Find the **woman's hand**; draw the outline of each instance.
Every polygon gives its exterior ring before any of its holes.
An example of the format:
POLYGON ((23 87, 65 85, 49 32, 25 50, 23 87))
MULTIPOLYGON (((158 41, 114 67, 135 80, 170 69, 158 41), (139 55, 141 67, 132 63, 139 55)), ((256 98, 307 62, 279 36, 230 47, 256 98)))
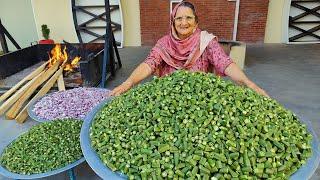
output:
POLYGON ((149 65, 145 63, 141 63, 132 73, 127 80, 117 87, 113 89, 111 93, 109 94, 112 96, 117 96, 127 91, 132 88, 135 84, 139 84, 138 83, 152 74, 152 71, 149 65))
POLYGON ((251 81, 249 80, 250 81, 246 82, 246 86, 250 88, 259 94, 270 98, 270 97, 266 92, 251 81))
POLYGON ((231 63, 225 70, 225 74, 230 77, 233 81, 240 85, 245 85, 249 88, 250 88, 259 94, 268 97, 270 97, 265 91, 250 80, 244 73, 235 63, 231 63))
POLYGON ((134 86, 134 83, 132 81, 128 81, 128 80, 124 82, 120 85, 113 89, 111 93, 109 94, 112 96, 117 96, 122 94, 123 93, 124 93, 130 89, 134 86))

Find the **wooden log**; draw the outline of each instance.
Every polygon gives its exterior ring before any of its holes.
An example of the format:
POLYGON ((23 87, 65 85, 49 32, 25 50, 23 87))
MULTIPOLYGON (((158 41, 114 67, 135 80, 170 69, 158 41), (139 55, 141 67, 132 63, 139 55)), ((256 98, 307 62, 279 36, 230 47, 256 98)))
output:
POLYGON ((22 87, 14 94, 8 99, 0 106, 0 115, 2 115, 17 101, 24 93, 35 81, 37 78, 43 75, 45 71, 43 71, 36 76, 36 77, 31 80, 26 84, 22 87))
POLYGON ((44 95, 48 92, 55 83, 62 73, 63 72, 63 68, 60 68, 59 70, 55 72, 55 73, 46 83, 39 91, 29 102, 15 118, 18 123, 24 123, 28 116, 27 108, 30 106, 31 102, 35 100, 35 99, 44 95))
POLYGON ((58 68, 60 63, 58 62, 57 61, 54 65, 44 72, 44 74, 36 79, 32 84, 25 92, 9 110, 6 114, 6 118, 9 119, 14 119, 20 110, 23 105, 34 92, 39 86, 49 78, 56 72, 58 68))
POLYGON ((60 74, 57 81, 58 86, 58 90, 61 91, 65 91, 66 90, 65 87, 63 76, 63 74, 60 74))
POLYGON ((48 64, 48 60, 47 62, 43 64, 36 69, 20 81, 14 86, 3 94, 0 98, 0 102, 4 101, 6 99, 22 85, 29 80, 33 79, 35 77, 44 70, 47 64, 48 64))

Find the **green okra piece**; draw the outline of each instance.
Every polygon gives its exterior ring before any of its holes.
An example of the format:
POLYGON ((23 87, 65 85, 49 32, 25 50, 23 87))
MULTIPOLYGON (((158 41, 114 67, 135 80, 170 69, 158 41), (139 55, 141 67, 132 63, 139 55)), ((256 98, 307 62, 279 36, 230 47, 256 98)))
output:
POLYGON ((210 180, 210 178, 208 174, 204 174, 201 179, 206 180, 210 180))
POLYGON ((106 164, 112 171, 116 171, 118 169, 113 165, 115 164, 110 163, 112 162, 107 162, 106 164))
POLYGON ((199 161, 201 158, 202 157, 196 154, 194 154, 192 159, 197 160, 195 161, 199 161))
POLYGON ((221 161, 216 161, 216 167, 219 169, 223 167, 223 165, 221 161))
MULTIPOLYGON (((196 155, 203 156, 204 152, 201 150, 195 150, 194 153, 196 155)), ((197 145, 202 149, 205 149, 205 146, 201 144, 197 145)))
POLYGON ((264 158, 259 158, 258 157, 257 162, 261 163, 267 161, 266 157, 262 157, 264 158))
POLYGON ((199 170, 200 168, 200 172, 202 172, 206 174, 210 174, 210 170, 200 165, 199 170))
POLYGON ((179 169, 184 168, 185 167, 185 163, 180 163, 174 168, 179 169))
POLYGON ((140 174, 142 180, 147 180, 147 173, 143 171, 141 171, 140 174))
POLYGON ((215 177, 220 180, 220 179, 224 179, 223 174, 219 173, 215 174, 214 177, 215 177))
POLYGON ((173 146, 170 147, 170 152, 176 153, 176 151, 177 153, 179 149, 177 147, 173 146))
POLYGON ((168 144, 161 144, 163 145, 159 145, 158 149, 159 153, 162 153, 167 151, 170 150, 170 145, 168 144))
POLYGON ((257 157, 264 157, 265 156, 265 152, 264 151, 260 151, 257 153, 257 157))
POLYGON ((159 160, 155 160, 153 161, 152 162, 152 167, 156 168, 160 168, 160 164, 159 160))
POLYGON ((195 176, 198 172, 199 169, 198 166, 194 166, 191 172, 192 176, 195 176))
POLYGON ((285 165, 283 165, 279 167, 278 170, 279 172, 283 171, 287 169, 287 166, 285 165))
POLYGON ((272 168, 267 168, 265 171, 266 174, 274 174, 275 172, 276 171, 272 168))
POLYGON ((226 172, 223 177, 226 179, 231 179, 232 178, 230 174, 226 174, 226 172))
POLYGON ((224 167, 220 169, 219 172, 222 173, 228 173, 229 172, 229 168, 228 167, 224 167))
POLYGON ((226 141, 226 145, 236 148, 237 146, 237 144, 235 142, 228 140, 226 141))
POLYGON ((173 165, 171 164, 167 164, 167 163, 163 165, 165 169, 172 169, 173 167, 173 165))
POLYGON ((176 170, 175 173, 179 176, 183 178, 185 175, 182 171, 178 170, 176 170))
POLYGON ((199 164, 206 166, 205 165, 207 161, 206 158, 202 157, 201 158, 199 162, 199 164))
POLYGON ((265 173, 261 176, 264 178, 269 178, 269 174, 265 173))
POLYGON ((273 141, 274 145, 283 151, 284 149, 285 151, 285 149, 284 145, 277 141, 273 141))
POLYGON ((192 168, 189 166, 184 167, 181 171, 182 172, 185 174, 192 168))
POLYGON ((253 166, 253 168, 256 164, 256 158, 257 157, 254 156, 250 157, 251 166, 253 166))
POLYGON ((148 149, 141 149, 141 153, 146 154, 152 154, 154 152, 152 150, 148 149))
POLYGON ((227 162, 227 159, 224 154, 213 153, 213 158, 214 158, 218 160, 223 162, 227 162))
POLYGON ((228 156, 232 159, 237 159, 239 157, 239 153, 237 152, 233 152, 235 153, 232 153, 228 156))
POLYGON ((265 168, 271 168, 272 166, 272 164, 268 161, 266 161, 264 165, 265 165, 265 168))
POLYGON ((228 169, 230 174, 232 177, 232 178, 236 178, 240 176, 239 175, 238 172, 232 170, 232 168, 230 168, 228 169))
POLYGON ((185 160, 185 161, 189 162, 192 158, 192 156, 188 156, 185 160))
POLYGON ((219 171, 220 170, 216 167, 211 167, 210 171, 211 173, 215 173, 219 171))
POLYGON ((234 163, 230 166, 237 171, 240 171, 241 167, 237 161, 233 162, 234 163))
POLYGON ((191 158, 188 162, 193 166, 196 166, 197 162, 196 160, 192 159, 191 158))
POLYGON ((242 175, 238 178, 240 178, 240 180, 245 180, 249 179, 248 175, 242 175))
POLYGON ((245 167, 241 168, 242 172, 252 172, 252 168, 250 167, 245 167))
POLYGON ((179 162, 179 153, 174 153, 174 162, 175 166, 177 166, 179 162))
POLYGON ((273 153, 271 152, 266 152, 265 155, 265 157, 273 157, 273 153))
POLYGON ((251 167, 251 163, 248 156, 247 152, 246 150, 243 157, 244 163, 244 165, 248 167, 251 167))

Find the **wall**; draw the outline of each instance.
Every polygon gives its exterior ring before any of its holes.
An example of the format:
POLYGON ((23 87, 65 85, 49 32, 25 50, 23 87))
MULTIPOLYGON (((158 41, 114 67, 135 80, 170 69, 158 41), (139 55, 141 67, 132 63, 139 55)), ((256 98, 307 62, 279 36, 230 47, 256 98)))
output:
MULTIPOLYGON (((0 16, 2 23, 11 35, 19 45, 22 48, 30 46, 30 43, 38 40, 37 32, 35 26, 35 22, 32 9, 31 0, 0 0, 0 16)), ((6 40, 8 45, 9 51, 15 51, 16 49, 15 47, 7 37, 6 40)))
MULTIPOLYGON (((221 0, 203 0, 199 1, 193 0, 189 0, 195 5, 199 19, 199 26, 204 30, 206 30, 216 35, 221 39, 231 40, 232 38, 235 6, 235 1, 221 0)), ((268 0, 240 0, 240 9, 237 40, 252 43, 262 43, 264 39, 265 27, 268 9, 268 0)), ((168 32, 169 24, 169 11, 170 1, 150 0, 140 0, 140 16, 142 45, 152 45, 162 36, 168 32)))
POLYGON ((124 22, 124 46, 141 46, 141 40, 140 21, 140 17, 139 0, 121 0, 122 9, 124 22))
MULTIPOLYGON (((71 8, 71 1, 61 0, 33 0, 33 5, 34 9, 37 28, 39 36, 42 38, 41 29, 41 24, 47 24, 51 30, 51 38, 58 42, 65 40, 69 42, 79 42, 75 30, 74 25, 71 8)), ((123 14, 124 30, 124 46, 141 46, 140 23, 139 0, 121 0, 122 6, 121 6, 123 14)))
POLYGON ((263 43, 264 39, 266 23, 267 19, 268 9, 268 4, 269 0, 241 0, 240 7, 239 21, 238 28, 238 33, 237 40, 238 40, 250 43, 263 43))
POLYGON ((78 42, 77 36, 75 30, 73 20, 71 8, 71 1, 61 0, 32 0, 34 10, 34 14, 36 22, 36 26, 39 39, 43 39, 41 29, 41 24, 47 24, 50 30, 50 38, 57 42, 62 42, 63 39, 69 42, 78 42))
POLYGON ((270 0, 269 3, 269 9, 267 18, 266 29, 265 37, 264 42, 267 43, 285 43, 287 40, 286 36, 287 32, 287 26, 288 24, 286 16, 288 16, 288 13, 290 0, 270 0))

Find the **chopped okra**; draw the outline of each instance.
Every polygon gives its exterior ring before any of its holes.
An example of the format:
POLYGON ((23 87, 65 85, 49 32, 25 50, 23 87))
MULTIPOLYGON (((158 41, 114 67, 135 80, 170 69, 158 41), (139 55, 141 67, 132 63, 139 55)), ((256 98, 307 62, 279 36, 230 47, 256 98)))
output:
POLYGON ((114 99, 101 109, 95 117, 90 132, 91 143, 105 165, 114 171, 119 171, 127 175, 129 179, 208 179, 214 177, 218 179, 253 179, 270 178, 287 179, 312 155, 311 144, 312 136, 308 132, 305 125, 300 122, 296 115, 272 99, 261 96, 248 88, 235 85, 211 74, 197 72, 177 71, 171 75, 161 78, 157 78, 152 81, 139 86, 114 99))
POLYGON ((0 164, 9 171, 20 174, 28 175, 42 173, 58 169, 70 164, 83 157, 80 145, 80 132, 83 121, 71 119, 63 119, 39 124, 33 127, 27 132, 19 137, 6 147, 0 157, 0 164))

